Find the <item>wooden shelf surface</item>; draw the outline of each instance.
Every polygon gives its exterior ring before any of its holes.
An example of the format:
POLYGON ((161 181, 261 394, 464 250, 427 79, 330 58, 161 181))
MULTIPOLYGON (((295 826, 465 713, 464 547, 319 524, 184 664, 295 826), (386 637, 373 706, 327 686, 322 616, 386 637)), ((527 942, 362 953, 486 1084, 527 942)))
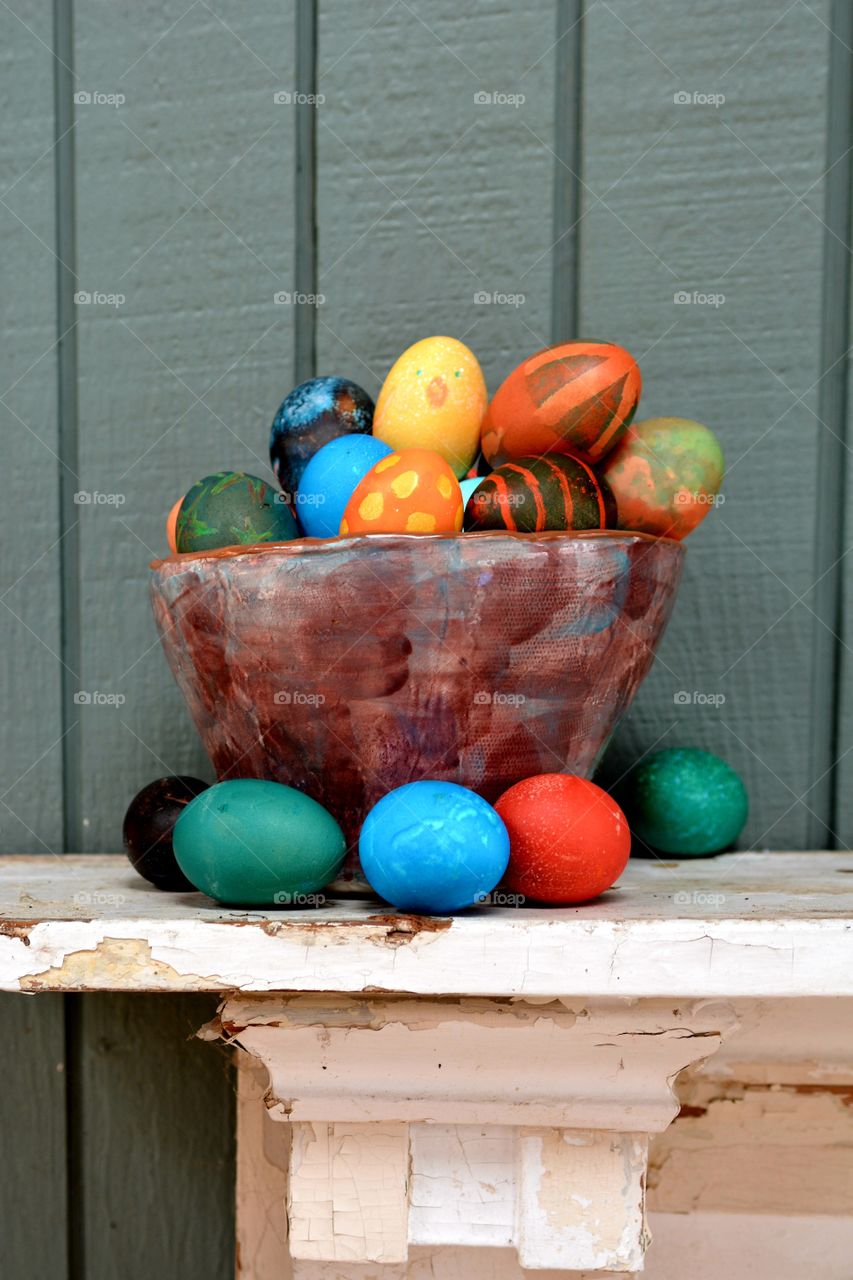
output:
POLYGON ((772 997, 853 995, 853 853, 804 853, 743 853, 690 861, 632 860, 618 886, 596 901, 573 909, 485 906, 452 918, 403 915, 375 900, 332 896, 319 908, 260 910, 222 908, 202 895, 161 893, 136 876, 122 855, 0 857, 0 989, 12 991, 92 991, 353 992, 542 997, 772 997))

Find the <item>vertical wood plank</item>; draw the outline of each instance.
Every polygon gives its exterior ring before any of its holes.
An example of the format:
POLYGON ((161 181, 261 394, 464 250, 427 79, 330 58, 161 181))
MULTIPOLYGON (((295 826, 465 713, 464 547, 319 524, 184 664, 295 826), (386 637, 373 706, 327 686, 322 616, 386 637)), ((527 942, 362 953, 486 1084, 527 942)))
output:
POLYGON ((0 1224, 4 1276, 26 1276, 33 1280, 66 1280, 67 1264, 65 1056, 62 997, 52 995, 33 997, 6 994, 0 997, 0 1070, 4 1084, 0 1096, 0 1141, 4 1154, 0 1175, 0 1224))
POLYGON ((358 5, 331 0, 319 8, 319 92, 326 97, 318 112, 318 290, 326 299, 318 310, 318 373, 346 373, 375 395, 392 362, 405 347, 427 335, 447 333, 468 343, 480 359, 491 392, 520 358, 550 341, 553 220, 555 9, 550 0, 537 0, 521 8, 460 6, 452 1, 370 0, 358 5))
MULTIPOLYGON (((0 9, 0 233, 3 242, 2 339, 0 343, 0 419, 4 449, 4 525, 0 548, 3 714, 0 718, 0 756, 4 764, 0 793, 0 845, 5 853, 59 851, 63 836, 60 563, 62 545, 58 496, 61 446, 57 407, 56 214, 53 34, 50 8, 11 0, 0 9)), ((63 1000, 52 996, 29 999, 6 994, 0 1000, 0 1077, 0 1140, 5 1157, 0 1168, 0 1227, 4 1275, 25 1275, 35 1280, 64 1280, 67 1275, 66 1214, 66 1146, 63 1000)))
POLYGON ((81 1183, 74 1188, 77 1210, 85 1227, 77 1256, 75 1280, 138 1280, 152 1276, 179 1276, 187 1280, 234 1280, 234 1081, 228 1054, 194 1038, 196 1030, 214 1015, 216 1002, 206 997, 88 995, 68 997, 76 1009, 76 1034, 72 1048, 78 1083, 74 1118, 79 1143, 81 1183))
POLYGON ((59 584, 60 542, 58 483, 60 447, 57 408, 57 354, 54 152, 54 94, 50 10, 20 3, 0 9, 0 166, 3 176, 0 198, 0 227, 6 276, 2 293, 2 329, 0 387, 6 517, 0 548, 0 599, 4 641, 1 655, 5 711, 0 720, 0 752, 5 765, 0 791, 0 842, 8 852, 54 852, 62 843, 61 621, 59 584))
POLYGON ((88 850, 116 849, 124 807, 138 787, 165 772, 211 775, 160 649, 148 601, 148 562, 166 552, 164 517, 193 481, 212 471, 239 467, 269 479, 268 432, 279 401, 292 385, 294 306, 275 302, 276 294, 293 291, 294 5, 266 0, 238 12, 225 3, 146 2, 117 8, 106 0, 79 0, 76 8, 77 112, 78 291, 91 299, 77 306, 79 346, 80 488, 92 498, 81 510, 82 691, 93 701, 81 707, 83 827, 88 850))
MULTIPOLYGON (((81 707, 81 829, 85 848, 111 850, 119 845, 121 816, 132 793, 165 771, 211 774, 160 651, 147 600, 148 562, 165 551, 164 520, 171 503, 200 475, 232 466, 268 477, 267 438, 272 415, 292 382, 295 314, 275 296, 293 289, 293 226, 295 42, 293 1, 266 0, 238 13, 225 3, 112 5, 102 0, 79 0, 76 7, 78 286, 80 488, 91 500, 81 507, 80 547, 82 665, 80 688, 91 700, 81 707)), ((73 1003, 70 1023, 73 1114, 71 1160, 75 1175, 74 1280, 180 1274, 189 1280, 234 1275, 233 1097, 221 1062, 209 1048, 185 1042, 209 1011, 200 1002, 86 997, 73 1003)))
POLYGON ((640 416, 672 414, 698 418, 719 433, 727 456, 725 502, 690 539, 685 581, 654 672, 641 691, 610 766, 615 771, 657 746, 695 745, 720 753, 743 774, 752 800, 745 845, 803 848, 810 823, 814 644, 815 521, 826 167, 828 3, 780 8, 769 0, 746 6, 730 1, 691 12, 688 25, 676 0, 645 6, 618 2, 590 8, 585 25, 581 319, 584 332, 621 341, 639 357, 646 381, 640 416))

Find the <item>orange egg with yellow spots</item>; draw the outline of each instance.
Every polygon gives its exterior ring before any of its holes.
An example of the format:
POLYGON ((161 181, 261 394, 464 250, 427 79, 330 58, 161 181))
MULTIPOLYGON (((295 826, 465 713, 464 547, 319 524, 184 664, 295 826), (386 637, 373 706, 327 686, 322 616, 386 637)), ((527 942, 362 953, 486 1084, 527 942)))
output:
POLYGON ((464 504, 459 483, 449 463, 438 453, 428 449, 412 448, 392 453, 381 459, 361 480, 350 497, 340 527, 340 536, 376 533, 396 533, 427 534, 460 532, 462 525, 464 504))
POLYGON ((381 389, 374 413, 373 434, 397 451, 415 448, 434 450, 449 463, 456 477, 465 476, 479 450, 479 436, 488 401, 485 381, 479 363, 471 350, 457 339, 445 335, 422 339, 406 350, 393 365, 381 389))

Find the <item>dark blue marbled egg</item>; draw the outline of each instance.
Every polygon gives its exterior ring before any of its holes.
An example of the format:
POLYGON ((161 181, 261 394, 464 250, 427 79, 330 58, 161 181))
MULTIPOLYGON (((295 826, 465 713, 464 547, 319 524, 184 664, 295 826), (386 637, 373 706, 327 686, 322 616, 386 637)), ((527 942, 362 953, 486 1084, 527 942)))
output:
POLYGON ((335 376, 326 376, 308 380, 291 391, 281 404, 272 426, 269 445, 272 468, 284 493, 294 495, 307 463, 323 445, 342 435, 372 432, 374 403, 362 388, 348 379, 335 376))

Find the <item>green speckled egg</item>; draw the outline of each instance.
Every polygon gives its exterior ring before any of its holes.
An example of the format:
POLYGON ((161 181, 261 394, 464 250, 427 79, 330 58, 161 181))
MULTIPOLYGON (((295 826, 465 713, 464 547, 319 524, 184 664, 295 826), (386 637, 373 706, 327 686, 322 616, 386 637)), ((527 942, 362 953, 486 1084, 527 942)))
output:
POLYGON ((721 500, 718 496, 724 473, 724 456, 718 440, 709 428, 695 421, 673 417, 649 418, 631 425, 600 468, 615 497, 619 528, 679 539, 688 536, 721 500))
POLYGON ((740 776, 721 758, 699 749, 676 748, 659 751, 642 761, 619 789, 619 798, 633 833, 653 849, 670 854, 690 856, 718 853, 732 845, 744 827, 748 812, 748 796, 740 776))
POLYGON ((223 903, 248 906, 302 906, 338 874, 345 854, 345 838, 336 821, 320 804, 298 790, 268 780, 238 779, 215 784, 186 806, 173 830, 173 849, 182 872, 196 888, 223 903))
POLYGON ((203 552, 239 545, 251 545, 288 541, 299 535, 293 514, 281 494, 261 479, 243 472, 226 471, 209 475, 193 485, 184 498, 177 518, 176 541, 178 552, 203 552))

